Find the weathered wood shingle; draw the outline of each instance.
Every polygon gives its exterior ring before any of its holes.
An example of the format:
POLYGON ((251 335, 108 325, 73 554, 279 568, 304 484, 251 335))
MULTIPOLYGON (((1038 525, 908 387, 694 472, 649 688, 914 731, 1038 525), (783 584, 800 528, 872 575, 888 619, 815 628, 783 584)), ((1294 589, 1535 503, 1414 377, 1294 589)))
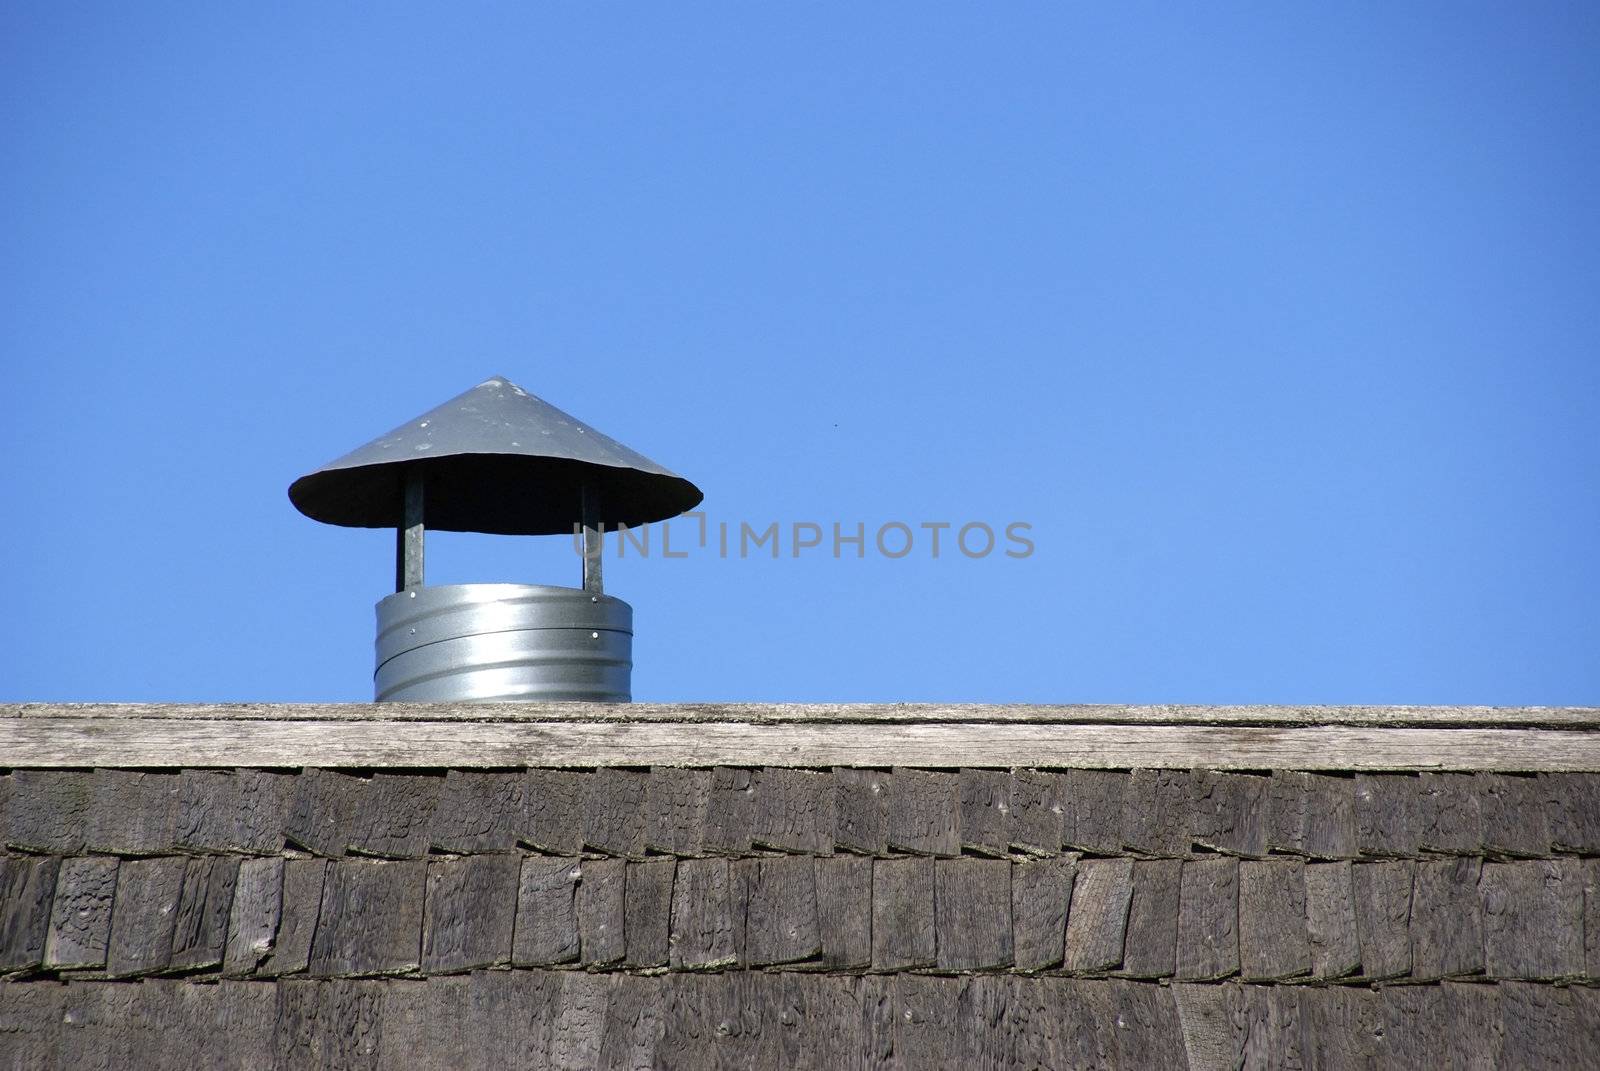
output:
POLYGON ((1134 771, 1125 786, 1121 824, 1123 848, 1142 855, 1161 857, 1179 857, 1188 854, 1191 844, 1188 828, 1190 817, 1190 776, 1187 771, 1139 769, 1134 771))
POLYGON ((1310 954, 1310 973, 1313 978, 1323 980, 1342 978, 1358 971, 1361 965, 1361 950, 1356 916, 1353 865, 1348 862, 1309 863, 1304 870, 1306 928, 1310 954))
POLYGON ((579 938, 576 905, 576 893, 579 876, 579 860, 561 857, 527 856, 521 862, 514 933, 512 962, 518 965, 542 965, 567 963, 577 960, 579 953, 579 938))
POLYGON ((322 893, 328 865, 327 861, 319 859, 289 859, 284 862, 278 929, 272 945, 271 953, 257 969, 258 973, 269 975, 285 975, 304 971, 308 967, 312 944, 321 914, 322 893))
POLYGON ((527 777, 519 771, 448 770, 432 813, 429 839, 431 846, 443 852, 459 853, 502 852, 515 848, 523 822, 527 777))
POLYGON ((891 774, 886 771, 840 767, 833 770, 835 801, 835 845, 837 850, 873 855, 885 854, 888 846, 888 826, 885 809, 891 774))
POLYGON ((1264 856, 1268 850, 1271 827, 1270 808, 1272 784, 1270 778, 1250 774, 1210 771, 1195 771, 1191 778, 1191 798, 1189 822, 1194 842, 1217 851, 1252 858, 1264 856))
POLYGON ((601 768, 588 775, 583 815, 583 846, 587 849, 618 857, 643 858, 645 846, 645 806, 649 775, 647 771, 609 768, 601 768))
POLYGON ((576 903, 581 962, 588 968, 620 963, 626 955, 625 919, 626 915, 625 885, 626 863, 619 859, 588 859, 581 864, 576 903))
POLYGON ((1226 977, 1239 972, 1239 862, 1231 858, 1190 860, 1183 864, 1180 882, 1180 903, 1178 927, 1176 977, 1187 980, 1205 980, 1226 977))
POLYGON ((873 863, 870 859, 842 855, 814 861, 822 964, 831 969, 856 969, 870 966, 872 958, 872 879, 873 863))
POLYGON ((426 900, 422 944, 422 968, 428 972, 456 972, 510 963, 520 872, 521 857, 514 854, 484 854, 462 858, 430 860, 427 865, 426 900))
POLYGON ((1465 857, 1447 861, 1423 861, 1416 864, 1410 920, 1411 974, 1418 980, 1431 980, 1482 972, 1484 965, 1482 913, 1477 886, 1482 862, 1476 858, 1465 857))
POLYGON ((55 891, 60 860, 54 857, 32 858, 0 856, 0 974, 39 966, 43 961, 50 927, 52 899, 55 891))
POLYGON ((960 779, 958 774, 924 770, 896 768, 893 775, 891 805, 888 809, 888 840, 890 849, 922 855, 949 857, 959 855, 961 850, 960 816, 961 812, 960 779))
POLYGON ((107 957, 107 972, 112 977, 129 977, 161 971, 167 967, 172 949, 173 923, 185 882, 186 860, 180 857, 158 857, 123 861, 118 871, 107 957))
POLYGON ((1485 970, 1490 977, 1506 979, 1568 979, 1580 976, 1584 969, 1584 894, 1582 869, 1576 861, 1549 861, 1484 863, 1478 885, 1482 908, 1485 970))
POLYGON ((1122 966, 1119 973, 1132 978, 1163 978, 1172 976, 1175 969, 1177 927, 1180 897, 1181 860, 1136 860, 1132 872, 1132 888, 1122 966))
POLYGON ((171 971, 189 971, 221 966, 240 861, 236 858, 210 856, 192 858, 187 861, 180 896, 174 918, 168 967, 171 971))
POLYGON ((1114 970, 1122 964, 1124 939, 1131 899, 1134 861, 1130 859, 1082 860, 1077 867, 1066 931, 1063 964, 1066 970, 1082 973, 1098 973, 1114 970))
POLYGON ((647 851, 697 857, 703 852, 705 825, 711 789, 712 775, 709 770, 671 767, 655 767, 650 772, 645 805, 645 847, 647 851))
MULTIPOLYGON (((105 966, 118 868, 117 859, 98 857, 63 858, 57 875, 48 933, 44 948, 43 966, 55 969, 96 968, 105 966)), ((16 937, 0 938, 0 945, 11 946, 16 937)), ((16 879, 12 875, 4 884, 8 885, 16 879)), ((0 861, 1 872, 9 861, 0 861)))
POLYGON ((707 969, 732 965, 737 958, 733 913, 733 890, 728 860, 720 859, 681 860, 677 868, 672 900, 670 964, 677 969, 707 969))
POLYGON ((1297 859, 1245 860, 1239 864, 1238 893, 1238 956, 1241 976, 1246 979, 1274 981, 1290 979, 1310 974, 1311 955, 1307 929, 1306 887, 1304 879, 1305 863, 1297 859))
POLYGON ((252 973, 273 950, 282 915, 285 860, 280 857, 246 859, 240 863, 229 918, 222 967, 227 974, 240 975, 252 973))
POLYGON ((900 970, 934 966, 937 956, 934 894, 934 861, 928 857, 873 861, 872 933, 872 967, 878 971, 900 970))
POLYGON ((339 860, 329 863, 324 883, 320 913, 310 955, 309 972, 318 975, 359 976, 416 971, 420 966, 426 864, 422 861, 339 860))
POLYGON ((1413 861, 1355 863, 1351 870, 1356 912, 1362 977, 1373 980, 1405 976, 1410 973, 1412 965, 1410 928, 1416 865, 1413 861))
POLYGON ((1074 857, 1023 861, 1013 868, 1011 878, 1014 957, 1017 968, 1026 971, 1045 970, 1061 964, 1064 956, 1066 924, 1072 899, 1076 867, 1074 857))
POLYGON ((821 953, 821 944, 814 862, 810 858, 753 858, 733 862, 731 874, 735 888, 735 942, 741 962, 751 966, 765 966, 813 959, 821 953))
POLYGON ((753 778, 752 842, 754 846, 789 852, 816 854, 832 854, 836 822, 834 782, 831 774, 817 771, 768 768, 760 771, 753 778))
POLYGON ((1007 968, 1013 963, 1011 864, 1007 861, 964 858, 936 860, 935 869, 935 903, 937 962, 942 969, 961 970, 1007 968))
POLYGON ((671 904, 677 863, 672 858, 644 862, 631 862, 627 864, 625 879, 625 906, 624 915, 625 961, 629 966, 645 968, 663 967, 669 964, 671 904))

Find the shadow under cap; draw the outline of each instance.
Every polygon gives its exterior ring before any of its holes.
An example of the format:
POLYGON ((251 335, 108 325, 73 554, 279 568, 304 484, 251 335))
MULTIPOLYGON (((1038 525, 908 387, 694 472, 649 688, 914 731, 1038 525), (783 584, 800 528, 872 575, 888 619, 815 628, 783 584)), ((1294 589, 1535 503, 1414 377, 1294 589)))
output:
POLYGON ((426 482, 426 526, 434 530, 520 535, 568 534, 582 518, 582 493, 585 486, 599 492, 597 520, 608 527, 640 525, 673 517, 701 503, 704 494, 693 484, 501 377, 493 377, 296 481, 287 491, 294 506, 313 520, 349 527, 392 528, 401 527, 405 474, 419 472, 426 482))

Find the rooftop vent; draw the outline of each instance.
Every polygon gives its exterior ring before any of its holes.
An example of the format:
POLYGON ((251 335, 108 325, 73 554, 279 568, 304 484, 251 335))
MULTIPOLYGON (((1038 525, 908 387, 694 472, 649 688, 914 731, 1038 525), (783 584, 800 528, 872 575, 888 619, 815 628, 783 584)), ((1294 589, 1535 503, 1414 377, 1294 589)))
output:
POLYGON ((377 603, 375 698, 379 701, 579 700, 625 702, 631 699, 632 608, 602 591, 601 538, 606 528, 664 520, 693 508, 704 496, 696 486, 501 377, 494 377, 294 482, 287 493, 298 510, 317 521, 349 527, 394 527, 397 533, 395 593, 377 603), (572 534, 583 528, 582 588, 503 583, 426 586, 423 578, 425 529, 520 535, 572 534))

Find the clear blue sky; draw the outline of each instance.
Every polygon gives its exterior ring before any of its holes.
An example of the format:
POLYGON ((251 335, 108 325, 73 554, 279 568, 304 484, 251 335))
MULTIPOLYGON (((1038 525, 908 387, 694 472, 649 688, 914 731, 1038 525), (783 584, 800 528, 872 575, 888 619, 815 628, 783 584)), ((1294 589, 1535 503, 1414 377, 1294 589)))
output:
MULTIPOLYGON (((1067 5, 1047 4, 14 4, 0 5, 0 448, 4 448, 0 699, 362 700, 370 697, 372 604, 392 587, 392 535, 314 524, 285 498, 292 479, 489 376, 500 373, 699 483, 713 521, 1030 522, 1033 556, 609 560, 607 588, 635 605, 637 699, 1594 704, 1600 702, 1600 14, 1596 4, 1067 5)), ((562 541, 444 535, 430 544, 430 581, 576 582, 576 561, 562 541)))

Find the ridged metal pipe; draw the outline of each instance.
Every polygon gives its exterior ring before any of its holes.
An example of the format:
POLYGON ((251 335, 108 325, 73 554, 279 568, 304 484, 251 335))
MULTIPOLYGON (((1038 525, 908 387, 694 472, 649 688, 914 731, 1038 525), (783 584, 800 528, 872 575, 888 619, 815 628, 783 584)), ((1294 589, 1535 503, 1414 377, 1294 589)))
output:
POLYGON ((516 584, 466 584, 422 587, 393 594, 377 604, 375 695, 376 701, 577 701, 628 702, 631 698, 632 608, 620 599, 564 587, 516 584))

